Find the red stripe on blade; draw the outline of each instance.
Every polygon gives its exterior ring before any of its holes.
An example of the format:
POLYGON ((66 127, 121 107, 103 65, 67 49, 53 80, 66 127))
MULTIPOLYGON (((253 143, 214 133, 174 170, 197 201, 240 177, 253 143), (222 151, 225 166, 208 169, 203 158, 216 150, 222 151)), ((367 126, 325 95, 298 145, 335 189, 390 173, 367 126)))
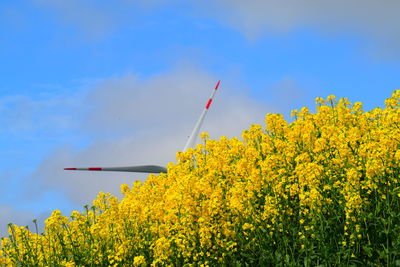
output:
POLYGON ((212 99, 209 99, 207 103, 205 108, 208 109, 209 109, 210 106, 212 102, 212 99))
POLYGON ((64 170, 76 170, 76 168, 64 168, 64 170))
POLYGON ((215 88, 215 90, 217 90, 220 84, 220 80, 219 80, 215 88))
POLYGON ((93 171, 102 171, 102 168, 98 167, 94 167, 92 168, 88 168, 88 170, 93 171))

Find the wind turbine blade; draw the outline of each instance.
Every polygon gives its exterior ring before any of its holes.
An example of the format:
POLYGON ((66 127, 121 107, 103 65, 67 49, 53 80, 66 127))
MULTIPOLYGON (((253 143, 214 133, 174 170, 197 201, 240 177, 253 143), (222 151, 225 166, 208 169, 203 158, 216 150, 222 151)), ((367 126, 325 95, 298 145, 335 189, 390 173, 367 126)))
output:
POLYGON ((210 107, 214 96, 219 86, 220 82, 220 79, 212 92, 211 96, 207 102, 204 109, 201 114, 184 148, 183 151, 186 151, 188 148, 193 147, 199 134, 200 129, 202 124, 204 120, 208 110, 210 107))
POLYGON ((138 166, 118 167, 99 167, 79 168, 64 168, 64 170, 69 170, 88 171, 110 171, 129 172, 150 173, 166 173, 167 169, 165 167, 153 165, 141 165, 143 166, 138 166))

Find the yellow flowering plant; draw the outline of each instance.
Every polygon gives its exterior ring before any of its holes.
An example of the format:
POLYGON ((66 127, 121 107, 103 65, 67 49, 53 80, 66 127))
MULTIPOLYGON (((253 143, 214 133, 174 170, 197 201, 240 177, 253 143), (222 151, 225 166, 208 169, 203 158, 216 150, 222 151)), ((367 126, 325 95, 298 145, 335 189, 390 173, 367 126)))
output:
POLYGON ((135 182, 132 186, 122 185, 121 190, 124 196, 121 200, 107 193, 100 193, 91 207, 86 207, 82 212, 74 211, 68 218, 56 210, 46 221, 43 233, 30 232, 26 227, 9 226, 9 236, 2 238, 0 248, 0 264, 28 266, 150 266, 277 265, 400 265, 400 90, 396 90, 385 102, 385 108, 378 108, 365 112, 360 101, 352 104, 345 98, 339 100, 331 94, 327 99, 317 98, 316 112, 312 113, 306 108, 293 112, 294 120, 290 123, 279 114, 267 114, 265 127, 254 125, 242 133, 242 139, 221 137, 218 141, 210 139, 206 133, 203 137, 204 143, 183 153, 177 152, 177 163, 169 164, 167 173, 149 176, 145 182, 135 182))

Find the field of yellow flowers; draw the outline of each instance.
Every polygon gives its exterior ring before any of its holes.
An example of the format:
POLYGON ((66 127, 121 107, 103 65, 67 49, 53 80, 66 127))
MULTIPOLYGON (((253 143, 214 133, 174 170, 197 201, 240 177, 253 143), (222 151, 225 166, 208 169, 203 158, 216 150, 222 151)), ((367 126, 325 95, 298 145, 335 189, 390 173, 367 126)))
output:
POLYGON ((227 266, 286 266, 377 265, 400 266, 400 90, 396 90, 385 102, 385 108, 378 108, 365 112, 360 101, 353 104, 344 98, 339 100, 332 96, 325 99, 317 98, 317 113, 312 113, 306 108, 292 112, 293 122, 289 123, 279 114, 267 114, 265 127, 253 125, 243 133, 242 138, 211 140, 203 133, 203 144, 177 155, 177 163, 168 165, 168 174, 150 175, 145 183, 135 182, 132 187, 121 185, 124 197, 120 200, 110 194, 100 193, 95 201, 82 212, 74 211, 68 218, 56 210, 46 221, 44 232, 31 231, 24 227, 9 225, 9 237, 2 238, 0 248, 0 265, 25 266, 208 266, 222 265, 227 266))

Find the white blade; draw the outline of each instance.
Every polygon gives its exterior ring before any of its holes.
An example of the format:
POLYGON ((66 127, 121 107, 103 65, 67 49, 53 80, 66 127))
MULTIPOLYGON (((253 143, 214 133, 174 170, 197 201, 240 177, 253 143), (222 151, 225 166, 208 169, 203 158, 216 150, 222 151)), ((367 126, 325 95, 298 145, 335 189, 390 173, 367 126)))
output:
POLYGON ((112 171, 127 172, 131 172, 152 173, 165 173, 168 171, 165 167, 153 165, 141 165, 143 166, 138 166, 118 167, 99 167, 79 168, 64 168, 64 170, 70 170, 89 171, 112 171))
MULTIPOLYGON (((85 171, 110 171, 129 172, 152 173, 165 173, 168 171, 165 167, 153 165, 144 165, 140 166, 116 167, 100 167, 78 168, 64 168, 64 170, 85 171)), ((192 147, 195 143, 196 139, 199 134, 200 129, 205 117, 207 112, 211 105, 214 96, 219 86, 220 81, 218 81, 204 109, 201 114, 199 119, 196 124, 187 142, 183 151, 186 151, 190 147, 192 147)))
POLYGON ((197 122, 185 146, 183 150, 184 151, 186 151, 188 148, 193 147, 199 134, 200 129, 208 110, 211 105, 213 98, 219 86, 220 82, 219 80, 212 92, 211 96, 208 101, 197 122))

